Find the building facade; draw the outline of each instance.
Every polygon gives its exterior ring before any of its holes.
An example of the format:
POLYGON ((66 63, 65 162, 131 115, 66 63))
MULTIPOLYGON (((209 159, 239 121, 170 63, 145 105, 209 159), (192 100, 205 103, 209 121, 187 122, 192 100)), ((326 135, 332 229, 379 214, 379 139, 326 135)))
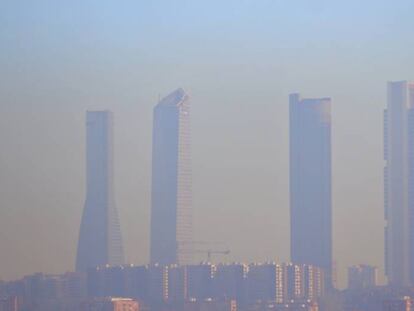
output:
POLYGON ((200 264, 187 266, 187 275, 188 297, 190 299, 202 300, 209 299, 215 297, 216 291, 215 292, 217 266, 210 263, 202 263, 200 264))
POLYGON ((389 284, 397 287, 413 285, 414 276, 414 161, 414 84, 404 81, 388 82, 388 90, 387 107, 384 113, 384 158, 386 163, 384 170, 384 187, 385 229, 385 267, 389 284))
POLYGON ((283 265, 271 262, 269 263, 254 263, 249 265, 248 276, 247 280, 248 300, 249 302, 262 301, 273 301, 277 303, 283 303, 286 295, 286 273, 283 265))
POLYGON ((378 268, 373 266, 365 265, 357 265, 348 268, 348 289, 359 290, 367 288, 371 288, 377 286, 377 280, 378 268))
POLYGON ((383 303, 383 311, 412 311, 413 303, 412 299, 409 297, 402 297, 404 298, 397 299, 393 299, 385 300, 383 303))
POLYGON ((189 98, 181 88, 170 94, 159 102, 154 109, 153 133, 152 168, 152 192, 150 252, 151 263, 164 265, 173 264, 190 264, 192 259, 192 193, 190 139, 190 113, 189 98))
POLYGON ((0 298, 0 311, 19 311, 21 310, 20 305, 21 305, 17 296, 10 296, 12 297, 4 298, 0 298))
POLYGON ((325 272, 325 283, 327 288, 332 287, 332 229, 331 178, 331 98, 301 99, 299 94, 290 94, 290 202, 291 234, 291 261, 298 264, 308 264, 323 268, 325 272))
POLYGON ((124 259, 121 233, 117 210, 115 205, 113 176, 114 170, 113 163, 114 159, 113 142, 113 114, 109 111, 88 111, 86 116, 87 120, 86 124, 87 128, 86 139, 86 165, 87 169, 86 178, 86 199, 80 229, 76 263, 76 271, 85 271, 89 268, 107 264, 114 265, 118 265, 123 264, 124 259))
POLYGON ((247 285, 248 265, 241 263, 234 263, 230 264, 221 264, 217 265, 215 276, 215 297, 222 299, 227 298, 236 300, 238 304, 244 306, 247 301, 247 285))

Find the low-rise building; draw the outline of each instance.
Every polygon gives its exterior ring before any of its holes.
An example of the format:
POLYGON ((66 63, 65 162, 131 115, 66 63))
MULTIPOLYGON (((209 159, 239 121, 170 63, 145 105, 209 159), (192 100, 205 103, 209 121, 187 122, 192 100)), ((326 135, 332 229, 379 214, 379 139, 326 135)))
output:
POLYGON ((137 301, 132 299, 126 298, 103 297, 105 298, 96 298, 86 301, 81 304, 80 311, 139 311, 139 305, 137 301))

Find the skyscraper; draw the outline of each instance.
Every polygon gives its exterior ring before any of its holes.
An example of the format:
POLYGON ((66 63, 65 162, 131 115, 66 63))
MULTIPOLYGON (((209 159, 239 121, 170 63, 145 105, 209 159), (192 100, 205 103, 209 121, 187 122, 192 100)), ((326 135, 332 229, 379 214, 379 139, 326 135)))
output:
POLYGON ((387 107, 384 113, 384 156, 386 163, 384 170, 384 187, 385 229, 385 265, 387 278, 390 284, 396 286, 406 286, 414 283, 414 84, 403 81, 388 83, 388 92, 387 107))
POLYGON ((332 269, 332 262, 331 177, 331 98, 308 99, 301 99, 299 94, 290 94, 290 205, 291 227, 291 261, 300 264, 310 264, 325 269, 325 283, 328 290, 332 285, 331 275, 332 269))
POLYGON ((151 219, 151 239, 150 243, 151 263, 168 264, 191 264, 192 254, 192 208, 190 138, 190 115, 189 98, 182 89, 177 89, 159 102, 154 109, 153 133, 152 170, 152 196, 151 219))
POLYGON ((86 163, 87 169, 86 194, 86 198, 80 230, 77 255, 76 266, 76 271, 84 271, 89 268, 107 264, 114 265, 122 264, 124 260, 121 232, 114 197, 113 172, 113 114, 108 111, 93 111, 87 112, 86 163))

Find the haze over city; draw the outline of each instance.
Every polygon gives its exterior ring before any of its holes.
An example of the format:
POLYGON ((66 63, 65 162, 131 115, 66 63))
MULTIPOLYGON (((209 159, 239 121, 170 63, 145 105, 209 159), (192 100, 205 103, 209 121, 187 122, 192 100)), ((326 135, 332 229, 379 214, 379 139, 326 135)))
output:
MULTIPOLYGON (((306 98, 331 97, 332 119, 332 163, 333 259, 336 263, 340 288, 346 285, 346 267, 361 263, 378 266, 384 283, 383 132, 383 113, 387 100, 386 81, 414 79, 413 1, 269 1, 125 1, 121 3, 106 1, 30 1, 6 1, 0 3, 0 139, 2 146, 0 153, 0 279, 11 280, 36 272, 57 273, 74 270, 79 231, 86 191, 85 170, 85 111, 110 109, 114 114, 115 192, 126 262, 145 265, 150 259, 151 160, 153 109, 160 99, 181 86, 191 98, 191 126, 194 241, 222 241, 231 250, 229 255, 215 255, 215 261, 290 261, 289 173, 289 95, 298 92, 306 98)), ((199 254, 194 257, 200 261, 206 257, 199 254)))

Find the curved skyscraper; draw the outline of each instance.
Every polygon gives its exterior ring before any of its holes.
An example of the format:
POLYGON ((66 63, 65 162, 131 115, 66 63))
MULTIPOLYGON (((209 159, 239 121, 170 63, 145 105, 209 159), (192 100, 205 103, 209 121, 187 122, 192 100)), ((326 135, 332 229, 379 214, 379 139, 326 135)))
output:
POLYGON ((331 98, 301 99, 299 94, 291 94, 290 99, 290 205, 291 227, 291 259, 294 263, 314 265, 323 268, 325 275, 325 284, 329 289, 332 284, 332 217, 331 194, 331 98))
POLYGON ((86 151, 87 165, 86 198, 80 230, 76 263, 76 271, 84 271, 90 267, 94 267, 107 264, 114 265, 118 265, 123 264, 124 259, 121 232, 114 197, 113 172, 113 114, 109 111, 89 111, 86 116, 87 120, 86 151))
POLYGON ((191 263, 192 255, 192 193, 190 141, 190 115, 189 98, 182 89, 177 89, 159 102, 154 109, 153 132, 152 169, 152 196, 151 219, 151 235, 150 248, 151 263, 168 264, 186 264, 191 263))

